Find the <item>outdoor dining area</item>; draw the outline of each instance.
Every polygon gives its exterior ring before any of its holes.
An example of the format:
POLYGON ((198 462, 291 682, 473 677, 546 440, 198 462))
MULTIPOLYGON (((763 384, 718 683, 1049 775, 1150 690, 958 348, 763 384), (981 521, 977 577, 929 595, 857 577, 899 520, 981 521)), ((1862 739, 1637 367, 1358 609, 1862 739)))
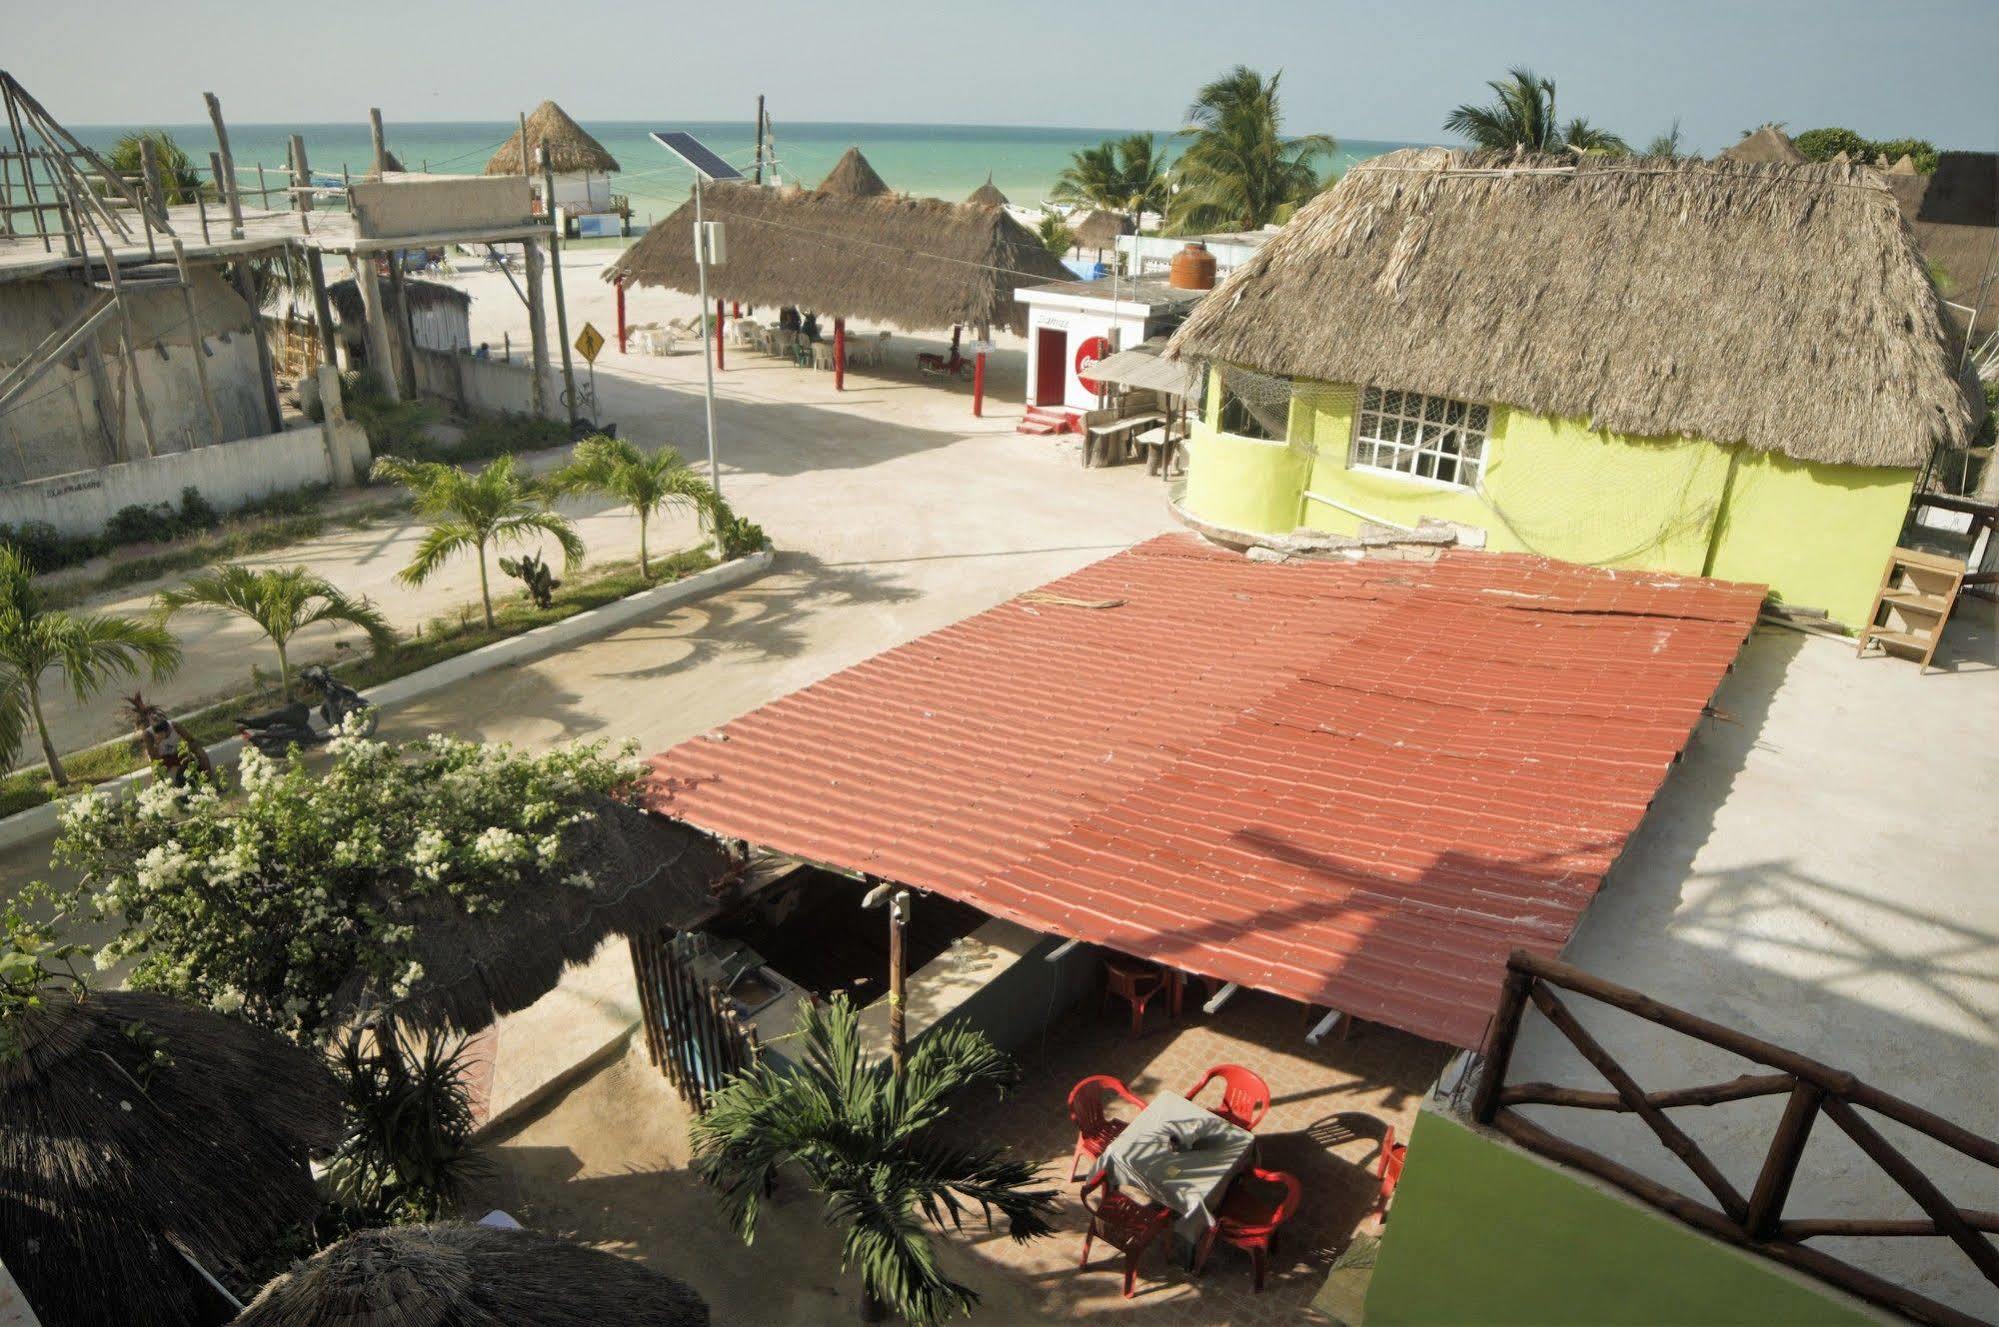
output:
POLYGON ((1143 455, 1148 473, 1169 481, 1177 474, 1184 474, 1190 416, 1198 412, 1204 383, 1199 373, 1186 364, 1161 358, 1165 340, 1162 336, 1108 356, 1091 367, 1089 376, 1099 395, 1099 408, 1084 412, 1080 420, 1083 436, 1082 461, 1085 468, 1121 464, 1143 455))

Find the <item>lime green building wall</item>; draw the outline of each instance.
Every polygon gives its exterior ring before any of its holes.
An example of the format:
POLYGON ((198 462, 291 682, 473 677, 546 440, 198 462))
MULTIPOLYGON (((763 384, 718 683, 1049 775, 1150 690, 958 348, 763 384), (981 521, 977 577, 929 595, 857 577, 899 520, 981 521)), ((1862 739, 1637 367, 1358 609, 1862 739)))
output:
POLYGON ((1494 405, 1480 492, 1406 476, 1350 468, 1347 463, 1358 391, 1353 386, 1299 382, 1290 411, 1290 445, 1233 437, 1216 428, 1220 390, 1211 384, 1209 415, 1193 429, 1184 507, 1196 519, 1238 531, 1276 535, 1300 529, 1357 534, 1367 517, 1412 527, 1425 516, 1485 530, 1487 547, 1595 565, 1652 569, 1766 584, 1777 598, 1858 627, 1866 614, 1913 489, 1914 471, 1823 465, 1696 439, 1628 436, 1494 405))
POLYGON ((1704 1236, 1622 1195, 1609 1193, 1557 1167, 1479 1134, 1450 1117, 1429 1110, 1419 1115, 1366 1298, 1366 1327, 1440 1327, 1445 1324, 1545 1324, 1549 1327, 1700 1323, 1707 1327, 1859 1327, 1879 1320, 1754 1256, 1704 1236))

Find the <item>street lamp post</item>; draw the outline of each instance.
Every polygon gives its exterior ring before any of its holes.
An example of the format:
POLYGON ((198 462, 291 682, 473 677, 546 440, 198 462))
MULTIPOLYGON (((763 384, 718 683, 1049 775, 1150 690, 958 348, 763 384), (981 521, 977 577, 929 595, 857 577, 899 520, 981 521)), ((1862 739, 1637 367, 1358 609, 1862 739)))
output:
POLYGON ((890 882, 879 882, 862 899, 863 908, 871 909, 887 905, 889 921, 889 1023, 892 1069, 895 1080, 900 1083, 904 1071, 906 1046, 904 993, 905 989, 904 930, 908 918, 911 901, 910 892, 890 882))

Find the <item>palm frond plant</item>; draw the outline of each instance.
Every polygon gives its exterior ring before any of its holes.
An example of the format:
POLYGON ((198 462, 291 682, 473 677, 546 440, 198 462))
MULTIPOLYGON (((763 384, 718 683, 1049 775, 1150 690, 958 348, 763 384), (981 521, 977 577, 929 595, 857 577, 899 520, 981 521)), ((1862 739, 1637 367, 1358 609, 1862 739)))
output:
POLYGON ((1540 77, 1523 66, 1510 70, 1506 79, 1487 82, 1496 99, 1486 106, 1461 104, 1448 114, 1443 125, 1446 131, 1461 135, 1480 148, 1490 150, 1560 151, 1564 143, 1555 115, 1556 88, 1553 80, 1540 77))
POLYGON ((1647 157, 1670 159, 1679 159, 1688 155, 1679 119, 1675 118, 1668 130, 1650 140, 1644 152, 1647 157))
POLYGON ((470 1140, 476 1123, 466 1076, 468 1043, 433 1031, 416 1038, 383 1022, 371 1030, 351 1028, 343 1032, 331 1055, 345 1099, 343 1134, 325 1170, 325 1184, 336 1199, 370 1221, 408 1222, 438 1220, 454 1211, 468 1183, 488 1172, 489 1162, 470 1140))
POLYGON ((143 143, 150 139, 154 145, 162 192, 168 205, 194 203, 203 192, 205 186, 193 161, 169 133, 161 130, 130 132, 118 140, 107 155, 107 161, 120 175, 135 177, 143 174, 143 143))
POLYGON ((289 703, 293 693, 288 651, 291 640, 300 631, 317 623, 340 623, 358 628, 367 635, 372 650, 379 654, 395 648, 396 632, 369 598, 352 598, 305 566, 253 570, 240 565, 230 564, 197 575, 179 587, 159 593, 154 601, 160 622, 182 611, 195 610, 239 615, 255 623, 276 647, 283 698, 289 703))
POLYGON ((178 641, 160 625, 114 615, 73 612, 47 608, 33 582, 33 569, 25 557, 10 545, 0 544, 0 761, 10 766, 19 752, 29 718, 34 723, 51 779, 60 787, 69 781, 51 738, 42 706, 42 682, 47 673, 57 671, 78 703, 86 702, 114 679, 135 676, 143 665, 154 679, 170 676, 182 660, 178 641))
MULTIPOLYGON (((1060 173, 1051 194, 1052 201, 1089 205, 1122 215, 1135 231, 1144 212, 1164 212, 1170 192, 1169 177, 1154 134, 1142 132, 1107 140, 1073 154, 1071 164, 1060 173)), ((1044 220, 1042 239, 1047 245, 1051 235, 1044 220)))
POLYGON ((430 525, 409 565, 398 574, 398 579, 412 586, 423 584, 452 558, 469 551, 477 558, 484 617, 488 630, 494 627, 487 556, 489 549, 552 538, 563 551, 566 567, 572 571, 584 556, 584 545, 567 518, 547 508, 541 490, 518 472, 513 456, 501 456, 478 471, 469 472, 441 463, 382 456, 375 463, 370 477, 403 485, 411 492, 413 510, 430 525))
POLYGON ((1606 157, 1619 157, 1632 155, 1630 145, 1619 135, 1590 124, 1584 117, 1571 118, 1562 131, 1561 138, 1566 149, 1576 154, 1606 157))
POLYGON ((1052 212, 1043 213, 1037 227, 1037 237, 1047 250, 1059 258, 1066 254, 1075 246, 1075 234, 1061 216, 1052 212))
POLYGON ((648 534, 651 517, 670 508, 690 508, 699 514, 705 527, 713 529, 716 499, 712 486, 689 467, 674 447, 665 445, 648 455, 629 440, 598 435, 576 445, 570 463, 550 478, 550 488, 559 492, 599 494, 635 511, 639 521, 641 575, 650 580, 648 534))
POLYGON ((1240 64, 1200 89, 1187 112, 1189 145, 1176 164, 1177 187, 1169 205, 1173 228, 1183 233, 1219 228, 1257 230, 1317 193, 1325 183, 1315 163, 1336 149, 1335 139, 1320 133, 1288 138, 1283 132, 1279 92, 1281 72, 1268 77, 1240 64))
POLYGON ((980 1033, 960 1026, 934 1029, 910 1052, 899 1080, 885 1058, 863 1052, 856 1008, 837 994, 828 1004, 803 1010, 796 1043, 802 1048, 796 1069, 763 1063, 717 1091, 693 1126, 696 1170, 720 1189, 725 1210, 747 1244, 754 1240, 761 1203, 781 1168, 794 1163, 826 1202, 828 1223, 844 1232, 843 1267, 858 1269, 867 1303, 883 1305, 913 1324, 932 1324, 976 1305, 977 1293, 944 1274, 926 1226, 959 1228, 974 1210, 986 1219, 1003 1218, 1010 1238, 1022 1242, 1049 1234, 1058 1196, 1031 1163, 1009 1158, 1001 1148, 964 1148, 937 1136, 954 1095, 966 1089, 1006 1090, 1016 1078, 1015 1065, 980 1033))

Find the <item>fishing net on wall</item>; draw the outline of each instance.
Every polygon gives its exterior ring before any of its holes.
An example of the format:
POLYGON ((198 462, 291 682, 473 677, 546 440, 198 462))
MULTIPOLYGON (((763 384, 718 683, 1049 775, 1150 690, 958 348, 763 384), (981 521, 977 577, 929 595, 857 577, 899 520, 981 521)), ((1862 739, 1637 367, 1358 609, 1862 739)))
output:
MULTIPOLYGON (((1295 452, 1334 467, 1406 472, 1416 479, 1463 484, 1447 491, 1470 496, 1491 516, 1483 525, 1500 543, 1552 558, 1592 565, 1673 561, 1696 570, 1719 513, 1727 476, 1728 456, 1719 449, 1697 441, 1630 442, 1599 434, 1555 448, 1523 437, 1510 463, 1535 467, 1534 483, 1512 485, 1508 500, 1496 498, 1483 467, 1507 426, 1505 409, 1386 390, 1291 379, 1228 365, 1216 365, 1218 426, 1223 433, 1283 442, 1295 452), (1356 417, 1372 420, 1368 438, 1356 443, 1356 417), (1393 438, 1398 446, 1372 441, 1376 436, 1393 438)), ((1388 525, 1411 523, 1405 506, 1376 518, 1388 525)), ((1365 513, 1364 498, 1342 505, 1365 513)))

